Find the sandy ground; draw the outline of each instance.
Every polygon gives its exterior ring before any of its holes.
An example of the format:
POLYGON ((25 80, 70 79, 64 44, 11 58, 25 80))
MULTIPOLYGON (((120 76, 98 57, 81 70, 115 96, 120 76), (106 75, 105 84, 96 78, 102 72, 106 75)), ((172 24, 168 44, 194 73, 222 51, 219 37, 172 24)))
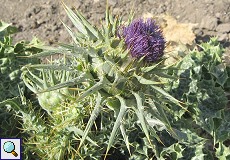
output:
MULTIPOLYGON (((150 13, 154 15, 165 14, 173 15, 179 22, 197 24, 197 27, 193 28, 196 35, 196 40, 206 40, 211 36, 218 36, 219 40, 226 46, 229 46, 230 34, 230 0, 177 0, 109 0, 109 5, 112 7, 113 15, 122 15, 127 17, 133 7, 136 13, 134 17, 141 17, 143 14, 150 13)), ((68 24, 70 24, 63 8, 59 0, 0 0, 0 19, 13 24, 19 28, 19 32, 15 36, 15 41, 24 40, 31 40, 34 35, 48 44, 50 44, 57 42, 65 42, 68 40, 69 36, 62 25, 61 20, 68 24)), ((104 18, 104 14, 106 5, 106 0, 63 0, 69 6, 73 6, 84 14, 93 24, 98 25, 100 21, 104 18)))

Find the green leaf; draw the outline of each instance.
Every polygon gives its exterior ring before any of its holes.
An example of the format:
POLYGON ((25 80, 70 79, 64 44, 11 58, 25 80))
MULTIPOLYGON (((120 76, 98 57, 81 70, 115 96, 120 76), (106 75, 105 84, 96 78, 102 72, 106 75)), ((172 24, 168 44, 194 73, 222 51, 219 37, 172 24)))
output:
POLYGON ((156 91, 164 96, 165 96, 165 98, 169 99, 171 102, 179 106, 185 110, 186 112, 187 110, 187 109, 183 107, 180 103, 183 103, 173 97, 168 93, 159 87, 151 85, 152 88, 156 91))
POLYGON ((219 143, 219 147, 217 148, 216 149, 216 157, 220 160, 229 160, 230 158, 230 148, 226 146, 222 143, 219 143))
POLYGON ((14 52, 17 53, 23 52, 25 49, 25 44, 22 42, 17 43, 14 47, 14 52))
POLYGON ((149 99, 149 104, 151 108, 153 111, 154 112, 155 107, 159 113, 159 114, 156 115, 156 113, 152 113, 157 116, 155 117, 161 121, 158 123, 163 123, 169 131, 170 133, 171 131, 171 134, 176 136, 176 134, 173 129, 167 117, 165 112, 164 111, 165 106, 164 106, 157 102, 155 101, 154 103, 152 99, 149 99))
POLYGON ((11 24, 6 23, 2 21, 0 21, 0 40, 1 38, 1 32, 5 32, 4 31, 6 32, 5 36, 9 36, 7 35, 15 33, 19 30, 15 27, 13 26, 11 26, 11 24))
POLYGON ((91 129, 91 128, 97 117, 100 113, 102 107, 101 106, 101 101, 102 99, 100 94, 98 93, 96 100, 96 104, 93 111, 92 112, 89 120, 85 129, 79 145, 77 150, 79 150, 88 134, 90 129, 91 129))
POLYGON ((78 16, 68 7, 63 3, 62 3, 67 14, 70 19, 76 28, 83 34, 87 36, 88 33, 85 27, 82 23, 78 16))
POLYGON ((30 69, 34 69, 39 70, 43 69, 54 70, 61 70, 70 71, 74 72, 74 69, 72 69, 68 66, 64 65, 48 64, 31 64, 24 66, 24 67, 22 70, 26 69, 25 68, 30 69))
MULTIPOLYGON (((127 108, 125 101, 122 97, 118 96, 115 96, 119 99, 120 103, 120 110, 117 117, 112 130, 109 140, 106 152, 105 157, 107 156, 108 152, 112 145, 114 141, 116 134, 116 133, 118 129, 121 125, 122 124, 122 120, 125 115, 127 108)), ((125 142, 128 140, 124 139, 125 142)), ((129 146, 126 147, 129 149, 129 146)), ((124 135, 124 132, 123 133, 124 135)))
POLYGON ((127 135, 123 124, 120 124, 120 129, 125 143, 129 153, 131 155, 130 147, 128 137, 128 135, 127 135))
POLYGON ((110 21, 109 7, 108 0, 106 6, 106 11, 105 20, 106 26, 104 27, 105 31, 105 43, 109 45, 110 43, 110 38, 111 34, 110 36, 112 29, 112 23, 110 21))
POLYGON ((76 39, 78 39, 76 35, 70 28, 70 26, 69 28, 66 24, 65 25, 63 21, 62 23, 72 38, 75 43, 75 44, 79 44, 79 41, 76 39))
MULTIPOLYGON (((141 98, 137 93, 133 92, 131 93, 135 96, 137 104, 137 110, 135 107, 134 109, 139 120, 142 127, 143 131, 145 134, 147 139, 150 144, 151 145, 152 145, 149 135, 148 129, 146 124, 146 120, 144 114, 143 115, 144 109, 144 108, 142 104, 142 100, 141 98)), ((158 138, 160 137, 156 136, 157 139, 160 139, 158 138)))
POLYGON ((177 80, 180 79, 176 76, 172 76, 166 73, 164 73, 161 71, 154 71, 154 74, 162 78, 173 79, 173 80, 177 80))
MULTIPOLYGON (((70 132, 72 132, 76 135, 84 136, 84 131, 83 131, 80 129, 76 127, 67 127, 66 129, 70 132)), ((98 146, 97 143, 87 136, 84 138, 87 140, 92 144, 96 146, 98 146)))
POLYGON ((65 49, 57 48, 47 47, 45 46, 40 48, 44 49, 44 51, 39 52, 39 53, 26 56, 18 56, 21 57, 36 58, 40 58, 50 56, 61 53, 62 55, 62 53, 66 53, 67 50, 65 49))
POLYGON ((168 83, 166 82, 158 82, 151 80, 145 79, 144 77, 136 75, 135 73, 134 76, 135 77, 136 77, 138 81, 142 84, 150 85, 154 85, 168 83))
POLYGON ((217 129, 216 127, 215 136, 217 144, 219 142, 221 142, 222 143, 229 140, 230 138, 229 139, 230 135, 230 113, 228 109, 227 110, 223 110, 222 113, 223 116, 221 116, 221 123, 219 127, 217 129))
POLYGON ((210 71, 212 75, 214 75, 217 80, 217 84, 218 83, 223 87, 225 83, 226 83, 228 78, 229 78, 227 73, 226 68, 223 64, 222 64, 215 66, 211 67, 211 70, 210 71))
POLYGON ((43 80, 34 74, 29 70, 24 72, 23 71, 22 76, 23 80, 25 84, 30 84, 28 83, 32 84, 26 87, 28 87, 32 85, 33 87, 35 83, 36 85, 37 86, 32 88, 34 89, 31 91, 35 90, 42 89, 44 88, 43 81, 43 80))
POLYGON ((163 149, 163 150, 160 154, 160 160, 164 160, 168 158, 175 160, 180 160, 178 159, 183 158, 183 152, 184 148, 179 144, 177 143, 176 143, 172 144, 172 145, 168 147, 163 149))
POLYGON ((82 22, 85 26, 93 35, 93 36, 97 37, 97 39, 102 41, 103 39, 103 37, 99 30, 94 27, 83 17, 81 13, 77 11, 77 14, 79 18, 80 18, 82 22))
POLYGON ((53 86, 50 86, 46 89, 42 89, 44 90, 39 91, 39 93, 48 92, 56 90, 63 88, 64 88, 76 85, 77 84, 79 84, 85 81, 86 81, 88 75, 87 73, 83 73, 77 77, 62 83, 57 84, 53 86))
POLYGON ((120 107, 120 102, 117 98, 113 97, 108 97, 106 101, 106 106, 115 112, 115 113, 119 113, 120 107))
POLYGON ((78 101, 93 93, 94 93, 102 88, 103 88, 104 84, 105 86, 107 82, 104 76, 101 80, 91 87, 80 96, 77 98, 77 102, 78 101))
MULTIPOLYGON (((202 144, 198 144, 196 145, 193 147, 191 147, 195 149, 195 157, 194 155, 191 159, 192 160, 197 160, 197 159, 201 160, 205 160, 206 158, 207 153, 206 155, 203 150, 204 150, 205 146, 202 144)), ((194 153, 190 153, 190 155, 193 154, 194 154, 194 153)))
POLYGON ((75 26, 83 35, 87 37, 91 40, 103 40, 103 37, 99 30, 98 30, 94 27, 84 18, 80 12, 76 11, 76 13, 73 11, 63 3, 64 9, 65 9, 67 14, 72 22, 75 26))
POLYGON ((141 72, 142 72, 146 73, 151 71, 155 69, 155 68, 158 69, 157 66, 158 66, 163 62, 161 61, 159 62, 158 63, 148 67, 143 67, 141 68, 141 72))
POLYGON ((112 32, 114 36, 117 32, 118 28, 119 24, 120 26, 120 22, 121 20, 117 18, 119 17, 116 16, 112 26, 112 32))
POLYGON ((0 101, 0 109, 2 106, 9 105, 7 106, 11 105, 9 106, 14 109, 16 111, 20 111, 21 110, 21 106, 19 102, 18 97, 14 97, 14 98, 3 100, 5 101, 0 101))
POLYGON ((6 23, 2 21, 0 21, 0 32, 1 32, 7 29, 7 26, 8 28, 11 24, 6 23))

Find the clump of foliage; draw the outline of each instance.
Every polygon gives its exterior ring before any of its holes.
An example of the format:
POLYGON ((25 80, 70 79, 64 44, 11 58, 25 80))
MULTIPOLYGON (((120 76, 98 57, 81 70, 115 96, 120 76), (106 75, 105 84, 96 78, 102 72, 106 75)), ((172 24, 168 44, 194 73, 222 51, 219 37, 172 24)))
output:
POLYGON ((178 137, 176 138, 171 136, 163 137, 169 141, 167 148, 164 146, 160 147, 161 153, 161 158, 169 157, 173 159, 197 159, 195 158, 204 159, 230 159, 229 140, 230 140, 229 129, 229 106, 227 106, 228 101, 226 94, 229 89, 229 74, 228 72, 229 68, 222 61, 222 57, 224 50, 214 37, 209 42, 201 44, 198 50, 191 51, 179 62, 175 66, 176 69, 169 73, 172 74, 170 75, 179 77, 179 79, 170 83, 165 86, 172 96, 173 96, 179 100, 185 102, 189 112, 185 114, 180 118, 172 116, 168 117, 172 123, 172 127, 176 130, 178 137))
POLYGON ((19 100, 20 92, 25 93, 26 88, 20 76, 22 71, 19 69, 24 65, 30 63, 36 63, 39 61, 25 58, 18 58, 21 56, 26 56, 37 53, 41 50, 32 46, 36 44, 40 43, 35 39, 30 43, 22 41, 13 45, 12 40, 12 34, 16 33, 18 29, 4 22, 0 21, 0 92, 0 115, 1 123, 0 128, 1 132, 0 133, 0 137, 14 137, 18 134, 19 130, 16 128, 19 127, 18 119, 15 116, 11 110, 12 105, 15 106, 20 105, 20 98, 19 100))
POLYGON ((172 158, 174 154, 178 156, 177 159, 185 157, 189 159, 195 158, 204 159, 212 159, 216 158, 221 159, 230 159, 229 140, 230 140, 229 115, 229 107, 227 107, 228 100, 226 94, 229 90, 229 83, 230 79, 229 74, 229 67, 222 62, 222 57, 224 50, 214 37, 208 42, 200 45, 200 51, 196 50, 192 51, 179 62, 175 65, 176 69, 170 75, 181 77, 176 81, 171 81, 170 85, 167 86, 167 90, 176 98, 186 103, 189 112, 178 119, 174 117, 169 118, 173 126, 176 130, 178 132, 179 138, 176 144, 175 143, 168 147, 163 149, 162 155, 166 155, 172 158), (175 147, 179 148, 177 151, 175 147))
POLYGON ((11 35, 16 32, 17 32, 17 28, 14 27, 9 24, 2 22, 0 22, 0 55, 1 79, 0 90, 2 91, 0 97, 0 101, 19 96, 19 92, 18 87, 23 89, 23 83, 20 77, 21 72, 20 67, 21 67, 29 63, 37 63, 37 60, 31 61, 31 59, 24 58, 24 59, 19 57, 29 55, 33 53, 37 53, 39 50, 32 47, 33 43, 36 43, 36 39, 29 44, 28 42, 24 42, 24 41, 17 43, 14 46, 12 43, 12 39, 11 35))

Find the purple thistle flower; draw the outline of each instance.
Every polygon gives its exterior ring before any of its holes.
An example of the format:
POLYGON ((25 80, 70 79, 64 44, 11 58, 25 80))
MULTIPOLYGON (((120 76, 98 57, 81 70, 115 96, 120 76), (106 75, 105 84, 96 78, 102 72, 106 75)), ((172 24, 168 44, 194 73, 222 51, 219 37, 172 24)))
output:
POLYGON ((130 50, 132 57, 139 58, 140 58, 144 56, 146 57, 144 59, 148 62, 154 62, 158 60, 163 56, 163 52, 165 48, 165 43, 166 43, 162 34, 162 32, 159 27, 159 26, 156 25, 155 21, 151 19, 147 19, 145 23, 143 19, 139 19, 134 21, 129 25, 130 26, 120 28, 120 30, 118 34, 118 37, 123 37, 125 40, 126 47, 130 50))

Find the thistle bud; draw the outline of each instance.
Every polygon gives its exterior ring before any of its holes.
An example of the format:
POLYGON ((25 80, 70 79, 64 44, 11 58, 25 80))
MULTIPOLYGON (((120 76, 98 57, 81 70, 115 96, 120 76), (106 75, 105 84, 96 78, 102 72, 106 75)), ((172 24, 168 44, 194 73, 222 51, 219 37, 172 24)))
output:
POLYGON ((151 19, 147 19, 145 22, 143 19, 134 20, 131 24, 126 27, 122 27, 119 32, 119 37, 123 37, 124 38, 127 49, 129 49, 132 56, 138 59, 144 57, 144 60, 148 62, 154 62, 160 59, 163 55, 165 47, 166 42, 163 36, 162 32, 160 28, 155 22, 155 21, 151 19))

